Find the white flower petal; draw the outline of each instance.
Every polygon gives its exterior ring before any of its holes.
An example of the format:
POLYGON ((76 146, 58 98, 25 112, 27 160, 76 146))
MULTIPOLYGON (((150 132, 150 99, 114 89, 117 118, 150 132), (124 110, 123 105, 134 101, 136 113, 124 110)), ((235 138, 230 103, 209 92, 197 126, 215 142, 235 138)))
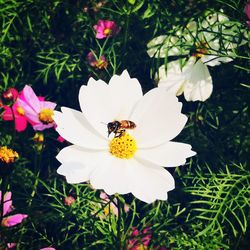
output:
POLYGON ((168 171, 163 168, 154 165, 147 162, 138 161, 133 159, 128 160, 124 160, 113 157, 111 157, 102 162, 102 166, 91 173, 90 181, 92 186, 97 189, 103 189, 107 194, 112 195, 116 193, 125 194, 130 192, 139 199, 145 202, 150 203, 157 199, 166 200, 167 198, 167 192, 174 189, 174 180, 172 176, 168 171))
POLYGON ((211 67, 220 65, 222 63, 227 63, 233 61, 233 59, 232 58, 227 56, 221 57, 220 57, 213 55, 204 55, 201 59, 202 62, 209 66, 211 66, 211 67))
POLYGON ((135 104, 142 96, 142 90, 140 85, 137 79, 131 79, 126 71, 124 71, 121 76, 114 75, 111 79, 109 85, 102 81, 95 81, 92 77, 89 81, 87 86, 82 86, 80 90, 79 97, 80 105, 83 112, 88 121, 92 124, 95 129, 100 132, 103 136, 107 137, 107 123, 114 121, 115 119, 119 120, 123 120, 127 119, 132 109, 135 104))
POLYGON ((109 156, 109 154, 107 150, 92 150, 80 147, 75 145, 71 145, 71 146, 66 147, 61 150, 56 157, 58 161, 62 162, 60 163, 76 162, 83 163, 81 164, 95 166, 102 162, 102 160, 108 156, 109 156))
POLYGON ((161 200, 167 200, 167 192, 173 190, 175 187, 175 182, 173 176, 165 169, 161 167, 156 167, 148 162, 142 161, 133 160, 134 172, 131 181, 133 183, 132 194, 139 199, 147 203, 151 203, 158 199, 161 200))
POLYGON ((138 148, 142 148, 151 147, 161 144, 172 139, 177 136, 184 127, 187 120, 187 117, 181 113, 182 103, 178 102, 178 100, 173 93, 168 92, 161 88, 155 88, 145 94, 143 98, 139 101, 134 110, 129 120, 135 122, 136 128, 130 132, 135 137, 138 147, 138 148))
POLYGON ((150 57, 163 58, 166 56, 165 47, 163 44, 164 44, 167 38, 167 36, 166 35, 162 35, 157 37, 156 37, 150 41, 147 45, 148 49, 147 52, 150 57))
POLYGON ((139 149, 136 153, 136 158, 138 157, 145 160, 149 161, 157 165, 167 167, 174 167, 179 166, 185 164, 186 160, 186 158, 193 156, 197 153, 191 150, 191 145, 182 143, 174 142, 168 142, 166 143, 153 148, 145 149, 139 149))
POLYGON ((181 69, 180 64, 178 60, 177 60, 167 64, 167 74, 165 71, 165 65, 162 65, 159 69, 159 80, 158 87, 163 87, 168 91, 175 94, 176 95, 182 94, 181 90, 186 78, 181 69))
POLYGON ((117 113, 115 119, 120 120, 128 119, 128 118, 131 113, 133 108, 137 102, 141 99, 143 95, 141 86, 139 82, 136 78, 131 78, 126 70, 124 70, 122 74, 120 76, 114 75, 111 79, 109 83, 110 91, 110 93, 112 97, 112 104, 116 106, 117 108, 117 113))
POLYGON ((103 189, 107 194, 111 195, 117 193, 121 194, 125 194, 131 192, 132 184, 131 180, 131 176, 133 176, 134 166, 132 161, 128 160, 120 159, 115 157, 110 154, 110 157, 106 157, 102 162, 100 167, 92 172, 90 178, 90 182, 93 187, 97 189, 103 189))
POLYGON ((209 98, 211 94, 213 89, 212 80, 211 76, 206 65, 204 64, 199 60, 194 64, 194 65, 191 70, 191 73, 186 82, 184 88, 184 95, 186 100, 189 101, 204 101, 209 98))
POLYGON ((66 162, 68 163, 64 163, 57 169, 57 173, 65 176, 68 183, 79 183, 84 182, 89 180, 90 172, 94 170, 89 166, 86 166, 80 163, 76 162, 66 162))
POLYGON ((73 144, 87 148, 94 149, 106 149, 108 146, 108 141, 100 136, 91 126, 81 112, 69 108, 61 107, 62 113, 54 110, 54 114, 53 118, 57 126, 56 129, 61 136, 65 139, 73 144))

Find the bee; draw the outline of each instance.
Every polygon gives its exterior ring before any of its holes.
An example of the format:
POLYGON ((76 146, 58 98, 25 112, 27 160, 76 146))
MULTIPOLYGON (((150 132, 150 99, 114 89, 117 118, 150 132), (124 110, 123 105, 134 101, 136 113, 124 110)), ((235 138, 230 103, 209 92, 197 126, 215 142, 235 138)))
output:
POLYGON ((137 125, 133 122, 129 120, 123 120, 119 121, 116 121, 110 122, 107 124, 108 132, 108 136, 113 132, 115 135, 115 137, 121 137, 127 129, 134 129, 136 126, 137 125))

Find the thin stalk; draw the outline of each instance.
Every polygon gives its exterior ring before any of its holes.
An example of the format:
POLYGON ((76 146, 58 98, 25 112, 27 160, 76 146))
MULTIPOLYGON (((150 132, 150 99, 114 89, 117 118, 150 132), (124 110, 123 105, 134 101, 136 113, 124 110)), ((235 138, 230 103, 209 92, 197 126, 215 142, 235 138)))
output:
POLYGON ((121 242, 121 215, 122 217, 121 208, 121 203, 118 195, 117 197, 117 202, 118 214, 117 229, 117 249, 120 250, 122 249, 121 242))
POLYGON ((1 187, 1 192, 2 196, 1 194, 0 210, 0 228, 2 223, 2 222, 4 215, 3 216, 4 212, 4 196, 7 190, 8 185, 8 181, 9 177, 7 176, 3 177, 2 176, 1 187))

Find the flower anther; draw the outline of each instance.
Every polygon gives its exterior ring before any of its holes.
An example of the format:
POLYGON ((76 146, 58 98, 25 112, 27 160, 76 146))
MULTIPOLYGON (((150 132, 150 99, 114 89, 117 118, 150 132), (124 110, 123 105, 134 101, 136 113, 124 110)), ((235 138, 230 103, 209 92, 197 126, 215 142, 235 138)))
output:
POLYGON ((112 31, 113 30, 109 28, 105 28, 107 29, 103 29, 105 30, 103 32, 106 36, 111 35, 112 31))
POLYGON ((47 124, 51 123, 53 122, 53 118, 52 117, 54 113, 53 110, 46 108, 44 109, 42 109, 39 114, 39 119, 42 123, 47 124))
POLYGON ((17 106, 16 110, 18 114, 23 116, 24 114, 25 116, 25 111, 24 110, 21 106, 17 106))
POLYGON ((207 42, 206 41, 202 41, 196 44, 196 51, 198 52, 194 53, 194 55, 195 57, 200 58, 207 54, 208 54, 208 50, 209 46, 207 42))
POLYGON ((5 146, 1 147, 0 148, 0 160, 5 163, 10 164, 8 163, 13 163, 15 160, 19 158, 19 156, 17 152, 13 150, 8 148, 5 146))
POLYGON ((124 159, 128 159, 132 158, 137 150, 137 147, 135 139, 130 135, 126 133, 125 133, 121 135, 121 136, 113 138, 110 142, 109 146, 110 152, 113 155, 119 158, 124 159))

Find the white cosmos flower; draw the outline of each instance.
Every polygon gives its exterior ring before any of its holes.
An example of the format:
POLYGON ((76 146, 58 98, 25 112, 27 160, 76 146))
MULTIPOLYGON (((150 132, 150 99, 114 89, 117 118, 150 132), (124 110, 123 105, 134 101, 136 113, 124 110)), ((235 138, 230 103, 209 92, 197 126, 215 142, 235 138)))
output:
POLYGON ((204 101, 209 98, 213 90, 212 79, 207 66, 199 59, 198 61, 196 57, 190 57, 187 63, 182 68, 179 60, 174 61, 167 64, 167 74, 165 70, 165 65, 162 65, 159 69, 159 80, 158 85, 160 88, 164 88, 168 91, 173 93, 178 96, 184 93, 184 96, 187 101, 204 101))
POLYGON ((61 164, 57 171, 60 175, 64 175, 69 183, 77 183, 89 181, 94 189, 103 189, 109 196, 116 193, 123 194, 131 193, 137 198, 149 204, 157 199, 166 200, 168 191, 173 190, 175 186, 174 177, 163 167, 172 167, 182 165, 186 162, 186 158, 195 155, 190 145, 172 141, 181 131, 187 121, 187 117, 181 113, 182 105, 173 94, 158 88, 153 89, 143 96, 141 87, 137 79, 131 78, 125 70, 120 76, 114 75, 108 84, 101 80, 89 79, 87 86, 82 86, 79 95, 79 99, 82 112, 69 108, 63 107, 61 112, 55 112, 54 119, 57 125, 56 129, 62 137, 73 144, 61 150, 57 157, 61 164), (137 126, 133 129, 127 129, 123 135, 115 137, 108 137, 107 124, 116 120, 118 121, 125 120, 133 121, 137 126))
MULTIPOLYGON (((164 35, 160 35, 160 36, 153 38, 147 45, 148 49, 147 52, 150 57, 160 58, 164 58, 167 56, 174 56, 188 54, 189 50, 185 47, 181 46, 182 44, 182 40, 181 40, 176 36, 168 35, 170 36, 164 35)), ((185 37, 185 41, 189 40, 190 41, 191 41, 191 37, 187 34, 185 37)), ((176 35, 180 35, 178 31, 176 35)))

